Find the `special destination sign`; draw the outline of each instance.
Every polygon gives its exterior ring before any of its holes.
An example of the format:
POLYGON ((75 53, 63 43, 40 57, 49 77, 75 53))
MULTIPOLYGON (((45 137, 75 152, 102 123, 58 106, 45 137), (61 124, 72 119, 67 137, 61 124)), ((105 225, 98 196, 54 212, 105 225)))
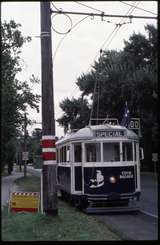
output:
POLYGON ((97 130, 95 131, 95 135, 97 138, 106 137, 124 137, 125 135, 125 131, 123 130, 97 130))

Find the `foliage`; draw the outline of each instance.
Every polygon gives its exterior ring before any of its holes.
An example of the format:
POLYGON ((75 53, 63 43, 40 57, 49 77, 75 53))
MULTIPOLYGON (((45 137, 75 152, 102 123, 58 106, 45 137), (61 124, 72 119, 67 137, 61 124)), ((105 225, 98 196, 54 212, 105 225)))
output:
MULTIPOLYGON (((16 77, 17 73, 22 71, 20 61, 20 57, 21 49, 25 43, 31 41, 31 37, 23 37, 19 29, 21 25, 15 23, 12 19, 8 24, 5 20, 1 25, 1 35, 2 39, 1 46, 2 53, 1 54, 1 89, 2 93, 1 100, 2 107, 1 108, 1 113, 2 119, 1 124, 2 146, 1 152, 2 158, 2 171, 4 165, 7 164, 8 168, 10 174, 12 169, 12 164, 14 160, 15 154, 15 146, 16 138, 20 133, 23 128, 22 125, 24 125, 24 112, 28 106, 29 106, 38 110, 39 95, 34 95, 31 90, 27 81, 19 81, 16 77)), ((40 81, 32 75, 30 79, 30 83, 33 84, 40 81)), ((27 122, 30 123, 30 121, 27 122)))
POLYGON ((42 148, 41 143, 42 133, 42 129, 38 128, 35 128, 33 132, 32 131, 32 135, 33 136, 29 137, 28 141, 29 157, 29 162, 32 162, 34 166, 34 167, 41 168, 42 166, 42 148))
POLYGON ((60 125, 64 126, 64 129, 65 133, 68 129, 72 129, 71 130, 84 127, 86 125, 86 121, 89 121, 89 106, 87 100, 82 98, 77 99, 73 98, 74 99, 69 100, 69 98, 64 99, 60 104, 61 109, 65 112, 64 113, 63 116, 59 119, 57 120, 60 125))
MULTIPOLYGON (((142 140, 145 150, 145 160, 147 165, 151 167, 151 155, 152 151, 157 151, 157 145, 153 142, 158 142, 157 119, 158 102, 157 67, 157 30, 155 26, 151 25, 146 25, 145 27, 146 35, 132 33, 128 41, 124 40, 125 48, 121 51, 117 51, 113 50, 109 51, 103 51, 100 55, 99 60, 94 62, 91 71, 86 74, 83 73, 78 79, 76 83, 82 93, 82 98, 87 95, 92 101, 92 118, 102 118, 111 117, 118 118, 120 123, 123 113, 123 107, 126 101, 128 102, 128 106, 130 110, 131 117, 139 117, 141 120, 142 140), (151 141, 154 148, 148 146, 151 141)), ((61 107, 65 112, 65 118, 68 123, 74 119, 68 115, 73 112, 75 108, 74 104, 70 105, 71 100, 66 99, 61 107)), ((57 120, 64 126, 64 122, 62 118, 57 120)), ((87 125, 88 121, 88 117, 83 124, 87 125)), ((74 120, 76 120, 75 116, 74 120)))

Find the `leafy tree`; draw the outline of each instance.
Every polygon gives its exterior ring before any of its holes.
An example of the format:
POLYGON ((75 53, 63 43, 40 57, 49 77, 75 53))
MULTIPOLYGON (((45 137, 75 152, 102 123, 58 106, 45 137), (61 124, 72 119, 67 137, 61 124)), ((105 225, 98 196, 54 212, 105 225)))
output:
POLYGON ((65 132, 69 129, 75 129, 84 127, 86 125, 86 121, 89 121, 89 106, 87 100, 82 98, 77 99, 73 98, 70 101, 69 98, 64 99, 60 104, 61 109, 65 112, 64 113, 62 117, 58 119, 57 120, 60 125, 64 127, 64 132, 65 132))
POLYGON ((30 162, 35 162, 35 160, 37 157, 41 157, 42 151, 41 141, 42 135, 42 129, 38 128, 35 128, 32 133, 32 137, 31 135, 28 139, 29 159, 30 162))
MULTIPOLYGON (((157 103, 158 98, 157 77, 157 29, 152 25, 147 25, 145 28, 147 35, 137 34, 130 35, 129 41, 124 41, 125 45, 124 49, 118 52, 113 50, 109 51, 104 51, 102 52, 98 61, 94 63, 90 72, 86 74, 83 73, 77 80, 77 84, 83 96, 88 96, 92 101, 94 97, 93 106, 93 112, 92 117, 97 117, 101 118, 110 117, 116 117, 121 121, 123 113, 123 107, 125 102, 127 100, 132 117, 140 117, 141 121, 143 139, 142 142, 144 144, 145 156, 145 163, 150 170, 152 168, 151 159, 151 153, 157 149, 158 136, 157 129, 157 112, 158 108, 157 103), (150 146, 154 144, 154 149, 150 146)), ((76 108, 75 104, 70 104, 69 98, 61 107, 65 113, 63 117, 64 122, 68 125, 68 123, 76 120, 76 117, 70 116, 76 108)), ((87 119, 84 124, 87 125, 87 119)), ((61 122, 62 117, 59 121, 61 122)))
MULTIPOLYGON (((8 165, 8 171, 10 175, 15 155, 15 146, 16 138, 20 133, 23 128, 22 126, 24 123, 24 112, 28 106, 29 106, 38 110, 39 95, 34 95, 31 90, 27 81, 19 81, 16 77, 17 73, 22 71, 20 63, 20 56, 22 46, 27 42, 31 41, 31 37, 23 37, 20 30, 19 31, 20 24, 16 24, 12 19, 8 24, 5 20, 1 25, 1 36, 2 40, 1 45, 1 90, 2 94, 1 99, 1 114, 2 118, 1 123, 2 149, 1 147, 2 164, 1 166, 3 171, 4 165, 8 165)), ((30 79, 30 83, 36 83, 40 81, 32 75, 30 79)), ((27 122, 30 123, 30 121, 27 122)))

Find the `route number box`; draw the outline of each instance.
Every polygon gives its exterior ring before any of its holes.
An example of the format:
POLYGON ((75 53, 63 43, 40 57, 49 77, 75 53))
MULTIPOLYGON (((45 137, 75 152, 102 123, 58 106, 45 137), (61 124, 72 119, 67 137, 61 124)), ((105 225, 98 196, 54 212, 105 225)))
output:
POLYGON ((138 118, 131 118, 129 125, 129 129, 140 129, 140 119, 138 118))

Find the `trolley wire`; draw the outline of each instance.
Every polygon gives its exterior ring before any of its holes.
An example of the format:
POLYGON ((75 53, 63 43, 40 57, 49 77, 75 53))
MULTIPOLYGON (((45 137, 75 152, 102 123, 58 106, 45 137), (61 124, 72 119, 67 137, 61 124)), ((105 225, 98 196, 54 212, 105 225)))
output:
POLYGON ((51 4, 57 11, 60 11, 62 9, 57 8, 53 3, 52 1, 51 4))
MULTIPOLYGON (((82 19, 78 21, 75 25, 73 25, 69 32, 68 32, 65 34, 64 35, 60 41, 59 42, 55 50, 53 58, 53 63, 54 63, 56 55, 62 43, 69 33, 78 25, 83 21, 89 17, 91 17, 89 15, 82 18, 82 19)), ((54 30, 53 27, 52 29, 54 30)))
MULTIPOLYGON (((139 7, 135 7, 135 8, 143 11, 146 12, 150 13, 154 15, 158 15, 152 12, 139 7)), ((134 6, 130 4, 123 1, 119 1, 122 3, 129 6, 134 6)))
MULTIPOLYGON (((106 44, 108 42, 107 46, 104 48, 106 49, 108 48, 112 41, 114 39, 122 25, 124 24, 128 24, 131 23, 131 19, 129 23, 128 21, 127 23, 123 21, 126 21, 126 18, 122 18, 119 23, 117 23, 113 31, 112 32, 107 38, 102 45, 100 49, 104 49, 103 48, 106 44)), ((132 6, 126 13, 126 15, 129 15, 134 11, 135 7, 140 3, 138 2, 136 3, 135 1, 135 6, 132 6)), ((100 52, 98 52, 95 58, 96 59, 99 53, 100 52)))
MULTIPOLYGON (((112 32, 107 38, 101 47, 100 51, 100 55, 102 51, 102 49, 106 43, 110 38, 112 36, 112 37, 106 48, 107 49, 110 44, 122 25, 122 21, 124 21, 124 18, 122 18, 118 24, 116 26, 112 32), (113 37, 112 35, 113 33, 114 35, 113 37), (119 26, 119 29, 118 28, 119 26)), ((89 122, 89 124, 91 124, 91 120, 93 115, 94 106, 95 102, 96 91, 96 87, 98 89, 98 93, 101 93, 100 92, 100 90, 98 84, 99 81, 98 80, 96 75, 95 87, 94 88, 93 97, 93 101, 91 109, 90 117, 89 122)), ((135 7, 139 4, 139 2, 137 3, 135 2, 134 6, 130 6, 132 7, 127 11, 126 15, 130 14, 134 11, 135 7)), ((97 111, 96 115, 97 113, 97 117, 98 119, 99 109, 99 99, 100 95, 98 94, 97 97, 97 111)), ((99 51, 94 59, 94 61, 97 57, 99 53, 99 51)), ((101 55, 100 56, 100 62, 101 60, 101 55)))
MULTIPOLYGON (((127 22, 121 23, 123 21, 123 17, 119 23, 115 23, 116 26, 115 27, 111 34, 109 35, 105 41, 101 46, 100 50, 102 50, 107 41, 109 41, 109 42, 106 48, 108 48, 110 44, 116 35, 118 31, 123 24, 127 24, 125 23, 127 22)), ((135 6, 132 6, 126 13, 126 15, 128 15, 132 13, 135 8, 135 6)), ((94 62, 99 54, 99 50, 94 59, 94 62)), ((78 89, 78 85, 73 91, 71 95, 75 92, 74 91, 78 89)), ((95 83, 95 88, 96 90, 97 83, 95 83)), ((90 68, 90 65, 87 70, 87 73, 90 68)), ((140 4, 138 3, 140 2, 136 3, 134 4, 136 5, 140 4)), ((92 93, 95 94, 95 91, 92 93)), ((105 22, 110 22, 108 21, 107 21, 105 22)), ((92 112, 91 113, 92 115, 92 112)))
POLYGON ((83 3, 77 2, 79 1, 73 1, 78 4, 86 7, 93 10, 103 13, 105 11, 102 11, 98 9, 94 8, 83 3))

